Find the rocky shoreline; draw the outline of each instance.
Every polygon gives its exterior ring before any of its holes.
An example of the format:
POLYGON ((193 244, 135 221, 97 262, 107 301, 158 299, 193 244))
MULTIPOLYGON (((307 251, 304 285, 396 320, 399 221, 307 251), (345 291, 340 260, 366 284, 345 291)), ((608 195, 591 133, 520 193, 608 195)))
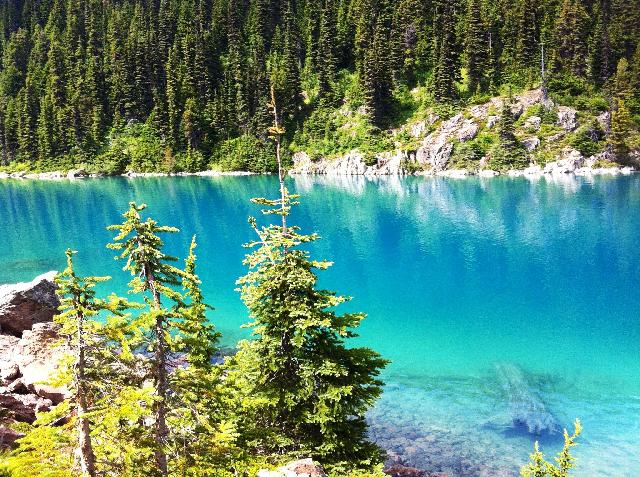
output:
MULTIPOLYGON (((314 157, 305 152, 298 152, 293 155, 294 164, 290 173, 300 175, 327 175, 400 176, 415 175, 460 178, 476 175, 483 177, 507 176, 512 177, 574 174, 584 176, 630 174, 636 170, 633 166, 620 164, 617 157, 606 151, 586 157, 565 140, 582 126, 580 113, 571 107, 555 105, 545 96, 539 88, 514 97, 510 108, 514 118, 523 118, 518 130, 518 139, 530 160, 526 168, 503 171, 492 170, 490 158, 486 156, 476 160, 467 159, 456 163, 456 148, 477 138, 480 134, 496 130, 499 119, 498 112, 502 107, 504 99, 495 98, 484 104, 472 106, 448 118, 442 118, 433 113, 423 120, 405 125, 391 132, 394 138, 410 138, 409 146, 401 141, 395 141, 397 150, 366 155, 356 149, 336 157, 314 157), (553 125, 543 122, 542 118, 532 113, 535 107, 544 107, 555 112, 553 125), (553 157, 552 161, 536 156, 541 150, 553 157)), ((609 113, 603 112, 595 120, 604 131, 610 122, 609 113)), ((640 165, 640 150, 632 150, 629 157, 630 164, 640 165)))
MULTIPOLYGON (((549 163, 544 167, 534 164, 524 169, 515 169, 502 172, 489 169, 476 170, 468 169, 450 169, 410 172, 400 169, 383 173, 378 169, 367 166, 363 163, 343 167, 342 161, 359 160, 359 153, 353 152, 340 159, 336 159, 332 165, 328 164, 310 169, 300 165, 289 171, 289 175, 302 176, 312 176, 316 175, 333 176, 357 176, 374 177, 397 176, 443 177, 458 179, 477 176, 482 178, 503 177, 519 177, 538 178, 548 176, 574 175, 579 176, 607 176, 630 175, 640 171, 630 166, 594 167, 595 158, 568 161, 563 159, 549 163)), ((111 177, 140 178, 163 177, 238 177, 270 174, 260 174, 244 171, 223 172, 217 171, 205 171, 194 173, 142 173, 132 172, 116 175, 78 173, 77 171, 63 172, 57 171, 38 173, 0 173, 0 179, 57 181, 62 180, 91 179, 111 177)), ((568 151, 569 156, 574 151, 568 151)))
POLYGON ((59 346, 58 325, 52 322, 59 305, 54 278, 57 272, 50 272, 36 277, 32 282, 7 285, 0 285, 0 449, 11 447, 16 440, 24 435, 12 428, 17 423, 33 423, 39 413, 47 411, 64 400, 66 396, 66 390, 44 384, 52 375, 66 349, 65 345, 59 346))
MULTIPOLYGON (((640 167, 640 150, 630 150, 627 165, 623 165, 611 152, 605 151, 586 157, 567 140, 581 128, 588 126, 580 112, 571 107, 553 104, 538 88, 514 97, 510 108, 515 119, 520 118, 517 136, 530 161, 526 168, 501 171, 491 169, 490 153, 478 160, 456 160, 456 147, 470 143, 484 133, 495 134, 504 98, 494 98, 487 103, 471 106, 451 117, 440 117, 433 112, 425 119, 404 125, 392 132, 396 150, 367 155, 355 149, 336 157, 316 157, 304 152, 293 153, 293 165, 289 173, 293 175, 364 176, 431 176, 462 178, 470 176, 491 177, 502 176, 531 178, 572 174, 578 176, 615 175, 630 175, 640 167), (543 107, 553 111, 552 120, 542 118, 536 110, 543 107), (409 144, 397 139, 401 137, 410 138, 409 144)), ((0 179, 26 179, 49 180, 90 178, 108 176, 104 174, 92 174, 80 168, 64 172, 29 173, 25 172, 6 173, 0 172, 0 179)), ((118 175, 130 178, 147 177, 192 176, 212 177, 255 175, 246 171, 224 171, 208 170, 194 173, 128 172, 118 175)), ((610 122, 609 112, 605 112, 592 119, 602 131, 607 129, 610 122)))

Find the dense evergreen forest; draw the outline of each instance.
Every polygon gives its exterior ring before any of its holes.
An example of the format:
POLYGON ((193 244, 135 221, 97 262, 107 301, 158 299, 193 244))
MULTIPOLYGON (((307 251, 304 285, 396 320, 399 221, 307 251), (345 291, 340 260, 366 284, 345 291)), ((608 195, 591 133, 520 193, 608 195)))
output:
POLYGON ((366 122, 349 141, 384 150, 386 130, 407 117, 409 91, 419 85, 425 92, 419 103, 458 107, 495 95, 540 85, 543 56, 549 92, 563 99, 582 98, 591 106, 618 112, 613 134, 623 135, 640 116, 640 0, 329 0, 5 0, 0 7, 0 164, 15 168, 47 170, 81 167, 107 172, 138 171, 192 171, 210 168, 275 171, 272 147, 267 142, 269 90, 272 83, 286 123, 286 152, 324 138, 340 141, 333 115, 344 105, 366 112, 366 122))

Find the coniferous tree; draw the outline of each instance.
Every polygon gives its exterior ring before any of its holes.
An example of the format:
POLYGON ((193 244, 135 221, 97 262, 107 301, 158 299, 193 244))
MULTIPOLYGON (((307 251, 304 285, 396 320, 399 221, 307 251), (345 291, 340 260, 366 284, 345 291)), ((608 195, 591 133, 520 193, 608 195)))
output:
POLYGON ((380 127, 384 126, 391 110, 393 87, 391 50, 389 47, 391 31, 391 7, 389 2, 380 2, 376 23, 373 34, 373 41, 366 51, 362 71, 363 69, 362 85, 367 108, 373 124, 380 127))
MULTIPOLYGON (((256 249, 247 255, 245 262, 251 271, 238 281, 243 299, 251 314, 256 339, 242 342, 229 367, 232 379, 243 393, 243 424, 246 428, 246 444, 275 453, 302 453, 313 456, 328 464, 367 468, 380 459, 379 450, 366 440, 364 413, 381 393, 381 382, 376 378, 386 362, 370 349, 346 347, 346 340, 355 336, 354 330, 365 316, 358 313, 337 314, 333 309, 347 299, 334 293, 316 288, 317 278, 315 270, 324 270, 330 266, 329 262, 311 260, 308 252, 298 247, 316 240, 318 236, 299 234, 299 228, 286 223, 297 196, 289 194, 284 182, 280 160, 280 196, 276 201, 260 198, 252 201, 265 207, 264 213, 279 216, 282 223, 259 227, 255 218, 249 220, 258 238, 246 246, 256 249)), ((278 113, 272 103, 276 119, 270 135, 276 140, 277 157, 280 158, 280 138, 284 131, 280 125, 278 113)))
POLYGON ((56 277, 57 293, 61 299, 60 312, 55 321, 61 324, 60 335, 67 338, 68 345, 74 356, 70 386, 73 393, 73 401, 77 423, 77 440, 80 458, 81 475, 89 477, 97 476, 96 459, 91 436, 91 427, 89 415, 91 411, 90 402, 95 395, 96 377, 100 375, 99 366, 108 364, 95 359, 94 348, 105 344, 100 335, 100 325, 93 319, 103 311, 120 314, 129 306, 127 302, 115 296, 107 301, 95 298, 95 288, 97 284, 107 281, 111 277, 81 277, 76 274, 73 261, 74 252, 69 249, 66 251, 67 261, 67 268, 56 277))
POLYGON ((624 99, 619 98, 615 98, 613 108, 611 112, 611 128, 608 143, 613 153, 619 158, 626 159, 629 152, 629 147, 627 141, 632 122, 631 121, 631 116, 624 99))
POLYGON ((609 32, 611 11, 610 0, 601 0, 598 6, 598 15, 594 33, 592 39, 590 61, 590 70, 591 76, 596 84, 601 85, 607 81, 612 72, 612 50, 609 32))
POLYGON ((486 88, 485 76, 487 71, 487 56, 489 52, 488 45, 488 36, 485 23, 483 18, 482 5, 480 0, 470 0, 467 15, 467 24, 465 50, 468 81, 468 89, 471 94, 475 93, 479 89, 483 92, 486 88))
POLYGON ((582 76, 586 75, 587 41, 588 14, 580 1, 576 0, 564 0, 561 7, 556 23, 555 32, 555 70, 572 73, 576 76, 582 76))
POLYGON ((520 65, 527 67, 535 67, 537 62, 538 54, 536 24, 536 0, 522 0, 520 8, 519 31, 517 41, 517 59, 520 65))
POLYGON ((439 32, 439 36, 436 40, 435 50, 436 58, 436 63, 434 73, 434 95, 437 100, 444 101, 455 99, 457 95, 456 84, 455 84, 459 74, 459 56, 455 24, 455 15, 454 0, 442 0, 436 8, 438 8, 434 29, 439 32))
POLYGON ((121 224, 109 226, 107 229, 118 232, 108 248, 121 251, 117 258, 126 260, 124 270, 129 271, 134 277, 130 284, 131 291, 144 296, 148 308, 145 314, 146 326, 144 330, 148 335, 148 348, 151 354, 150 362, 151 366, 150 372, 154 382, 156 399, 153 404, 155 469, 158 476, 168 477, 168 466, 166 448, 169 438, 169 429, 167 424, 168 402, 170 387, 168 362, 172 349, 171 335, 172 321, 176 319, 176 310, 162 304, 163 298, 174 303, 182 303, 183 297, 171 287, 178 285, 184 273, 171 264, 177 260, 161 251, 164 245, 159 234, 178 232, 174 227, 160 226, 150 218, 142 222, 140 214, 147 206, 131 203, 129 209, 124 215, 125 221, 121 224))
POLYGON ((336 78, 337 70, 336 22, 336 13, 333 0, 325 0, 321 18, 318 43, 318 65, 319 95, 321 99, 328 99, 332 90, 336 78))

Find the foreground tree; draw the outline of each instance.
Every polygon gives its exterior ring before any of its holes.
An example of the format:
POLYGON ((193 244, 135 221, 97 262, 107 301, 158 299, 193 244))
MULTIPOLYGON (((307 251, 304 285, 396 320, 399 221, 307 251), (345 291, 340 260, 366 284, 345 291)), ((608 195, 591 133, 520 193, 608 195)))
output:
MULTIPOLYGON (((251 201, 265 207, 264 214, 281 216, 281 223, 260 227, 253 216, 248 220, 257 235, 257 240, 246 245, 253 250, 244 261, 251 271, 238 281, 242 297, 251 314, 255 339, 241 342, 238 353, 229 364, 231 379, 242 393, 241 419, 245 432, 242 438, 246 446, 257 452, 313 456, 325 464, 344 471, 350 468, 368 468, 381 460, 379 448, 367 441, 364 414, 382 392, 382 383, 377 377, 387 362, 371 349, 347 347, 348 339, 356 336, 354 330, 366 315, 359 313, 337 314, 334 308, 348 300, 330 291, 318 289, 316 270, 326 270, 332 263, 310 259, 309 253, 299 247, 317 240, 317 235, 302 235, 297 227, 286 223, 297 196, 289 193, 284 183, 283 169, 280 162, 280 198, 275 200, 260 198, 251 201)), ((283 132, 274 103, 272 106, 276 119, 271 134, 275 141, 278 158, 280 137, 283 132)))
POLYGON ((66 252, 67 260, 67 267, 56 279, 59 294, 61 298, 61 307, 62 313, 56 318, 62 325, 61 335, 67 336, 70 345, 75 348, 75 358, 73 368, 73 385, 75 392, 75 400, 81 473, 84 476, 96 477, 96 471, 95 456, 90 434, 90 422, 86 416, 89 411, 88 399, 89 389, 89 383, 87 377, 87 349, 91 339, 89 330, 90 324, 85 321, 108 307, 103 301, 96 301, 94 288, 96 284, 108 280, 108 277, 90 277, 82 278, 76 275, 73 263, 73 252, 69 248, 66 252))
POLYGON ((129 209, 124 215, 125 220, 122 224, 112 225, 107 229, 119 232, 108 247, 122 252, 115 258, 126 260, 125 269, 135 276, 129 285, 132 293, 143 294, 147 307, 140 321, 140 330, 147 338, 147 349, 151 355, 150 363, 151 367, 150 372, 153 379, 156 397, 153 404, 154 424, 155 467, 158 475, 168 477, 168 467, 166 449, 169 433, 166 418, 168 410, 169 382, 168 360, 172 350, 172 321, 179 317, 175 308, 163 306, 162 299, 166 299, 174 304, 183 303, 182 295, 171 287, 180 285, 180 280, 186 274, 172 264, 177 258, 164 254, 163 249, 164 243, 158 234, 178 232, 176 228, 158 225, 152 218, 142 221, 140 214, 146 207, 132 202, 129 209))

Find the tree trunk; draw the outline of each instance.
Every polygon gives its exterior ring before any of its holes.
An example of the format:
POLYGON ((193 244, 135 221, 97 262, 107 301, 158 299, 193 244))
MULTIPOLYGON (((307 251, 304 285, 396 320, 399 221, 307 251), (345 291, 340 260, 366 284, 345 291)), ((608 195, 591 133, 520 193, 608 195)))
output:
POLYGON ((95 462, 95 454, 94 454, 91 440, 89 420, 85 417, 88 411, 85 370, 86 363, 85 354, 85 345, 83 331, 83 313, 77 312, 77 332, 78 336, 77 343, 76 368, 77 376, 77 405, 78 427, 80 458, 81 471, 83 476, 92 477, 96 477, 95 462))
MULTIPOLYGON (((156 393, 159 399, 154 403, 155 411, 155 440, 156 444, 155 457, 156 466, 160 477, 168 477, 168 466, 166 453, 164 447, 166 444, 169 432, 166 422, 166 400, 168 392, 168 380, 166 362, 166 345, 164 337, 165 330, 162 316, 157 316, 155 326, 155 342, 156 347, 154 355, 154 376, 156 388, 156 393)), ((160 296, 155 286, 155 281, 153 271, 146 267, 146 278, 153 297, 154 306, 157 310, 161 308, 160 296)))

